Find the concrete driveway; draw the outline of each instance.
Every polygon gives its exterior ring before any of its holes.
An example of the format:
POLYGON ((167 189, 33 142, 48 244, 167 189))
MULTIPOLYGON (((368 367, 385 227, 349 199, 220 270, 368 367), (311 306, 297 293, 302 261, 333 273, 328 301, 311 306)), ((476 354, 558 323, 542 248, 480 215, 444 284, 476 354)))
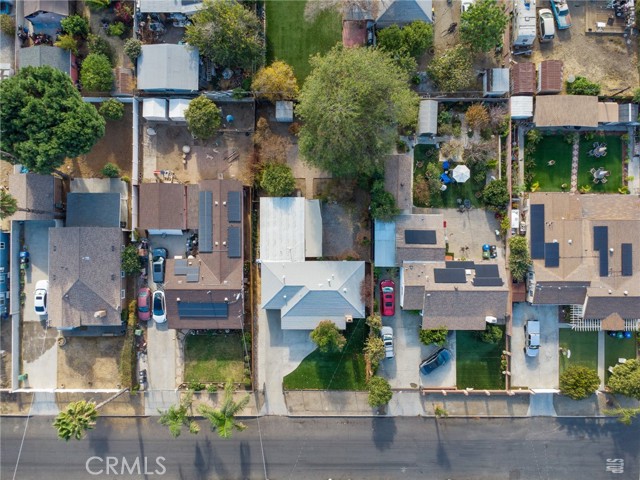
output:
POLYGON ((149 319, 147 331, 147 350, 146 365, 148 380, 148 388, 151 390, 173 390, 177 387, 176 372, 176 353, 177 349, 176 340, 176 330, 168 329, 168 323, 159 324, 149 319))
POLYGON ((511 382, 513 387, 528 387, 534 389, 557 389, 559 384, 559 345, 558 306, 534 306, 524 303, 514 304, 512 321, 513 325, 512 333, 511 382), (536 319, 540 321, 541 337, 541 344, 538 357, 529 357, 524 353, 525 341, 524 326, 529 319, 536 319))
MULTIPOLYGON (((456 338, 455 331, 450 332, 444 347, 450 350, 452 357, 446 364, 437 368, 428 375, 420 374, 420 386, 427 388, 452 388, 456 386, 457 379, 456 372, 456 338)), ((429 345, 423 358, 424 359, 441 347, 436 345, 429 345)))

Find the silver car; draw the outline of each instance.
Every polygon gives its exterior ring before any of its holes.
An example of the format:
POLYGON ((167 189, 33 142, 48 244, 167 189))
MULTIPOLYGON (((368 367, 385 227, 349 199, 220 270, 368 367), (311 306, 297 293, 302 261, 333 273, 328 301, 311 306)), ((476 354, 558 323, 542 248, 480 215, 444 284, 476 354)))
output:
POLYGON ((394 350, 394 346, 393 331, 392 327, 385 326, 381 328, 381 336, 384 344, 385 350, 385 358, 394 358, 395 355, 394 350))

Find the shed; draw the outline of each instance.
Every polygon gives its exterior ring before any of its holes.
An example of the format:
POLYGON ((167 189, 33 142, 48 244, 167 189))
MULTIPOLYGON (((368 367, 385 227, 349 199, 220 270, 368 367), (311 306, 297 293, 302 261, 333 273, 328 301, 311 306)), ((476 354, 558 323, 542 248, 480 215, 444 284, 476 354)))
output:
POLYGON ((185 112, 189 105, 190 101, 189 99, 184 99, 180 98, 174 99, 173 98, 169 100, 169 119, 175 121, 179 121, 183 122, 186 121, 185 116, 185 112))
POLYGON ((484 96, 503 96, 509 92, 509 68, 494 68, 486 70, 483 79, 483 92, 484 96))
POLYGON ((420 101, 418 128, 418 136, 435 136, 437 133, 438 103, 436 100, 424 100, 420 101))
POLYGON ((510 103, 511 117, 515 120, 532 118, 533 114, 533 96, 519 96, 510 98, 510 103))
POLYGON ((343 46, 346 47, 363 46, 367 44, 368 32, 369 31, 367 27, 369 22, 366 20, 344 20, 342 27, 342 38, 343 46))
POLYGON ((544 96, 537 97, 535 110, 534 121, 537 127, 573 127, 598 128, 598 100, 596 96, 574 95, 561 95, 552 97, 544 96))
POLYGON ((294 118, 294 109, 292 101, 276 101, 276 121, 281 122, 293 122, 294 118))
POLYGON ((139 90, 155 91, 190 92, 198 90, 199 65, 199 56, 198 49, 188 45, 166 44, 142 45, 141 55, 137 59, 137 86, 139 90))
POLYGON ((158 98, 144 98, 143 101, 143 118, 150 121, 167 121, 167 100, 158 98))
POLYGON ((620 104, 618 107, 619 110, 618 119, 619 122, 629 124, 638 125, 639 108, 637 104, 630 103, 628 104, 620 104))
POLYGON ((538 76, 537 93, 542 94, 553 94, 562 92, 563 86, 563 62, 559 60, 546 60, 538 63, 538 76))
POLYGON ((533 95, 536 91, 536 70, 535 65, 531 62, 522 62, 514 65, 513 64, 511 82, 511 92, 513 96, 522 95, 533 95))
POLYGON ((396 227, 395 222, 385 222, 376 220, 374 224, 374 262, 377 267, 396 267, 396 227))
POLYGON ((618 123, 619 119, 619 111, 618 104, 614 102, 598 102, 598 122, 606 124, 618 123))

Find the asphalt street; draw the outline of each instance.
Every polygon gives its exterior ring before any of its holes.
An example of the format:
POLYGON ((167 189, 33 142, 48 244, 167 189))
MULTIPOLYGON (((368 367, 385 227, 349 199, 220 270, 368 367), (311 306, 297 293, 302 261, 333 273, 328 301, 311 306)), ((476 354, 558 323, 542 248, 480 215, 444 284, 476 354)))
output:
POLYGON ((611 478, 639 480, 640 425, 625 426, 612 419, 565 419, 561 418, 505 419, 347 418, 292 419, 280 417, 267 417, 247 420, 248 430, 235 434, 231 440, 222 440, 201 421, 202 432, 194 436, 185 431, 179 439, 173 439, 155 418, 132 418, 100 419, 97 426, 82 442, 58 440, 47 416, 30 418, 15 478, 14 473, 26 419, 3 417, 1 421, 1 446, 0 478, 64 480, 94 478, 242 479, 484 479, 568 479, 593 480, 611 478), (261 447, 260 432, 264 448, 265 468, 261 447))

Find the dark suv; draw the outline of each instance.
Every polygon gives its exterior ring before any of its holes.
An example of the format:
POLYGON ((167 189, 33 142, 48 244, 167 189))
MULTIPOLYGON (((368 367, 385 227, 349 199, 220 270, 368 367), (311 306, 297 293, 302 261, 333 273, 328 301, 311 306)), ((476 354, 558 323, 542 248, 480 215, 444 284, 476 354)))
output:
POLYGON ((154 282, 161 284, 164 282, 165 274, 165 269, 166 259, 168 254, 167 249, 163 248, 155 248, 152 252, 153 257, 152 272, 152 277, 154 282))
POLYGON ((452 355, 450 351, 446 348, 442 347, 435 352, 426 359, 420 364, 420 371, 424 376, 429 374, 439 367, 447 363, 451 359, 452 355))

